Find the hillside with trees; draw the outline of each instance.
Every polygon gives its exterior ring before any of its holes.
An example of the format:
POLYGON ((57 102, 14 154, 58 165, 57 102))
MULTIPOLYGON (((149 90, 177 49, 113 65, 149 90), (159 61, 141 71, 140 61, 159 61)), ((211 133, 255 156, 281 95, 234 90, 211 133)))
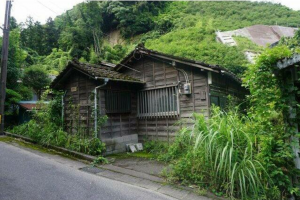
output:
MULTIPOLYGON (((83 62, 96 63, 103 61, 117 63, 124 57, 139 43, 144 43, 147 48, 182 57, 198 60, 212 64, 217 64, 225 67, 238 74, 242 74, 247 67, 248 63, 243 53, 244 48, 260 49, 244 38, 239 39, 240 46, 234 47, 228 47, 215 41, 215 30, 223 31, 235 29, 256 24, 291 26, 296 27, 300 24, 300 13, 279 4, 251 2, 143 2, 92 2, 78 4, 72 9, 53 19, 49 18, 44 25, 29 16, 25 23, 19 24, 12 18, 11 27, 8 73, 8 90, 15 101, 30 99, 32 95, 31 83, 28 83, 26 75, 27 68, 40 69, 38 73, 44 73, 56 76, 65 66, 68 60, 75 58, 83 62), (118 29, 123 42, 119 44, 113 45, 108 40, 110 32, 118 29)), ((50 81, 46 81, 43 87, 50 81)))

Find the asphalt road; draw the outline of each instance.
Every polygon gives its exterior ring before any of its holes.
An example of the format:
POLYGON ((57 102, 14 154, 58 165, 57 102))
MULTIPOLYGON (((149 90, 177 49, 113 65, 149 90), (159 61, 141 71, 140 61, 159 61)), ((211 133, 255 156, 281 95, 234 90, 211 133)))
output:
POLYGON ((172 200, 172 198, 147 190, 120 182, 104 178, 78 170, 77 165, 57 161, 41 154, 37 154, 2 142, 0 142, 0 200, 79 200, 150 200, 172 200))

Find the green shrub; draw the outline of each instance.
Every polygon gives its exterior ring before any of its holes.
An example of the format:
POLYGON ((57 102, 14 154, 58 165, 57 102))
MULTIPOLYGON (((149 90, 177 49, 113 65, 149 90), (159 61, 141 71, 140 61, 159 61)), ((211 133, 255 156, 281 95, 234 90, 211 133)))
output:
POLYGON ((162 155, 168 151, 168 144, 166 142, 150 140, 144 143, 144 150, 147 152, 157 156, 158 158, 161 154, 162 155))
POLYGON ((109 162, 105 157, 101 156, 98 157, 94 160, 92 164, 95 166, 95 165, 100 164, 108 164, 109 162))
POLYGON ((66 148, 75 151, 95 156, 98 155, 102 155, 105 150, 105 144, 101 142, 98 138, 83 138, 78 135, 70 135, 65 132, 59 127, 55 126, 53 123, 47 124, 40 124, 35 120, 30 120, 28 123, 17 126, 13 128, 10 132, 28 137, 40 144, 45 146, 52 145, 66 148))
MULTIPOLYGON (((295 156, 292 149, 291 137, 297 134, 292 125, 294 122, 288 118, 291 107, 289 105, 290 95, 299 93, 299 89, 295 87, 291 87, 283 83, 287 80, 284 70, 279 71, 275 64, 280 60, 292 56, 297 49, 292 50, 285 46, 280 45, 271 49, 266 49, 257 60, 255 64, 251 65, 245 76, 243 81, 245 86, 249 88, 250 92, 249 100, 250 104, 250 108, 248 110, 248 116, 255 121, 256 126, 256 130, 258 134, 257 142, 259 146, 258 158, 259 158, 267 171, 269 172, 270 178, 281 193, 281 198, 284 199, 294 195, 299 197, 300 193, 298 189, 299 186, 293 181, 294 177, 299 176, 299 170, 295 168, 294 158, 295 156)), ((294 106, 298 106, 297 101, 294 106)))
POLYGON ((93 155, 101 155, 105 149, 105 144, 101 142, 98 138, 94 138, 90 140, 89 141, 88 150, 88 154, 93 155))
POLYGON ((248 62, 245 57, 242 51, 239 50, 238 47, 230 47, 217 42, 215 38, 214 29, 210 26, 208 21, 206 25, 204 22, 198 26, 200 27, 191 27, 183 29, 177 29, 163 35, 158 38, 148 39, 145 43, 145 47, 149 49, 155 50, 161 52, 171 55, 204 62, 215 65, 219 64, 237 74, 242 74, 245 70, 248 62))
POLYGON ((33 119, 27 123, 14 127, 10 132, 28 137, 40 144, 45 146, 52 145, 66 148, 75 151, 95 156, 102 155, 105 150, 105 144, 101 142, 98 138, 84 138, 80 132, 76 134, 68 134, 63 130, 61 120, 61 95, 57 94, 55 98, 47 105, 41 103, 42 109, 34 112, 33 119))

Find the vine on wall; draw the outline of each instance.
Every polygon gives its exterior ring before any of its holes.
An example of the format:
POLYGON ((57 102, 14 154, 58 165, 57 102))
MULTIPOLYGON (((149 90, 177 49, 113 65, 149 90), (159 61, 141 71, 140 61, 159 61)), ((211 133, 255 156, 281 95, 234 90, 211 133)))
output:
MULTIPOLYGON (((291 83, 286 78, 286 74, 284 70, 278 70, 276 65, 279 60, 293 56, 294 51, 285 46, 279 46, 272 49, 267 49, 258 59, 256 63, 250 67, 243 80, 245 86, 250 89, 250 94, 248 98, 250 105, 248 112, 249 117, 255 121, 255 127, 253 127, 257 133, 258 157, 263 163, 264 166, 269 174, 271 182, 269 183, 275 185, 281 193, 282 198, 294 194, 298 196, 300 195, 297 185, 293 182, 292 177, 299 175, 299 171, 295 166, 294 160, 295 156, 292 150, 291 143, 291 137, 296 135, 295 130, 292 124, 294 120, 289 118, 292 108, 292 104, 296 105, 295 101, 290 98, 300 90, 289 83, 291 83)), ((267 182, 270 180, 264 180, 267 182)))

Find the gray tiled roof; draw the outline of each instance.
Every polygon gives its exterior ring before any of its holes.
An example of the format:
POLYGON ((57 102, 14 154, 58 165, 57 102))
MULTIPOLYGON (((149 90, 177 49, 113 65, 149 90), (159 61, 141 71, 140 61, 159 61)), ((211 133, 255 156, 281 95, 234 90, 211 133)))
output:
POLYGON ((114 68, 109 66, 105 64, 97 65, 81 63, 77 63, 73 61, 71 63, 74 67, 79 69, 94 77, 103 78, 109 78, 113 80, 126 80, 131 81, 142 82, 142 81, 124 74, 118 72, 114 70, 114 68))
POLYGON ((51 84, 51 87, 54 88, 57 84, 69 71, 74 69, 95 79, 98 79, 107 78, 113 81, 125 81, 129 82, 144 83, 138 79, 129 76, 121 73, 117 72, 114 68, 115 65, 112 64, 102 63, 98 65, 83 63, 81 63, 77 61, 69 61, 69 62, 65 69, 55 78, 51 84))

